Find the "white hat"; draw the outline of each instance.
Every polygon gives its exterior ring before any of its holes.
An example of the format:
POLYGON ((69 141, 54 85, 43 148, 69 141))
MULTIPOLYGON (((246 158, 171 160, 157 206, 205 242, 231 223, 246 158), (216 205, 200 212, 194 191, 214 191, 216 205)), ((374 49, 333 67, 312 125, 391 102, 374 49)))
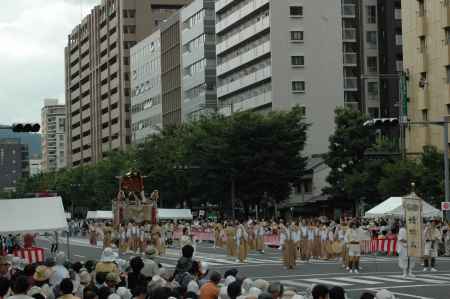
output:
POLYGON ((121 299, 131 299, 133 297, 131 293, 127 288, 123 287, 119 287, 116 292, 116 294, 120 296, 121 299))
POLYGON ((116 253, 111 249, 113 248, 108 247, 104 249, 102 254, 101 257, 100 261, 103 262, 114 262, 117 258, 118 257, 116 253))
POLYGON ((395 299, 396 297, 389 291, 385 289, 381 289, 383 290, 378 291, 375 296, 376 299, 395 299))
POLYGON ((200 270, 199 268, 200 273, 204 275, 205 274, 209 271, 208 270, 209 266, 207 262, 202 261, 200 264, 200 270))

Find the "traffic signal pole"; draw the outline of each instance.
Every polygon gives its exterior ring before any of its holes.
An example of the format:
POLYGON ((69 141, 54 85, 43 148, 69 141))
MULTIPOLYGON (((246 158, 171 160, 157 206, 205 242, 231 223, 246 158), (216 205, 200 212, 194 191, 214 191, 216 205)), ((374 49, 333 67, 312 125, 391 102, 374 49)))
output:
MULTIPOLYGON (((444 116, 443 122, 444 136, 444 141, 443 139, 444 145, 444 172, 445 176, 444 177, 445 181, 444 186, 445 184, 445 202, 449 202, 450 196, 450 181, 449 183, 450 178, 449 171, 449 156, 448 129, 448 124, 449 118, 448 116, 444 116)), ((445 211, 444 215, 444 219, 447 220, 447 211, 445 211)))

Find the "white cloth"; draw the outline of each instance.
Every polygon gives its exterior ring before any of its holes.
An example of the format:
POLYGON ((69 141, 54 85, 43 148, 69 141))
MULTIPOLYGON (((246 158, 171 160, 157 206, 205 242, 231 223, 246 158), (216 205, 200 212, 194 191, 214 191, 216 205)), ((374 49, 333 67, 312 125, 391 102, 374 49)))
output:
POLYGON ((50 285, 54 286, 59 285, 64 278, 68 278, 70 277, 69 272, 64 266, 60 265, 56 265, 51 269, 53 269, 53 273, 51 277, 50 278, 50 285))

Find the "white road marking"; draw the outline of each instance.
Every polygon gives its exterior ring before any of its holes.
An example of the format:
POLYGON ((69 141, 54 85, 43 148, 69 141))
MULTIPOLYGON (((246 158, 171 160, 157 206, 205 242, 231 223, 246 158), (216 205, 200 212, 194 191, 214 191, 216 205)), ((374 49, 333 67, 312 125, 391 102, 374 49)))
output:
POLYGON ((72 256, 77 257, 83 259, 84 259, 87 257, 80 255, 75 254, 72 256))
MULTIPOLYGON (((447 282, 445 279, 439 280, 433 279, 429 279, 418 276, 416 277, 410 277, 407 279, 411 280, 418 281, 435 284, 444 283, 444 282, 448 283, 448 279, 447 282)), ((391 276, 388 277, 401 278, 402 278, 402 275, 395 275, 391 276)))
POLYGON ((444 277, 440 275, 422 274, 424 275, 419 276, 421 277, 428 278, 432 278, 440 280, 444 280, 445 281, 450 280, 450 277, 444 277))
POLYGON ((311 283, 321 284, 337 286, 342 286, 340 287, 346 286, 350 286, 353 284, 344 283, 340 282, 336 282, 325 279, 303 279, 304 281, 313 282, 311 283))
POLYGON ((389 282, 405 283, 409 283, 412 281, 397 279, 385 277, 371 276, 360 276, 360 278, 364 278, 378 280, 389 282))
POLYGON ((172 268, 176 266, 174 265, 164 263, 160 263, 163 267, 168 268, 172 268))
POLYGON ((362 284, 373 285, 380 284, 383 282, 376 281, 364 280, 351 277, 337 277, 332 279, 340 281, 355 283, 358 284, 362 284))
POLYGON ((284 285, 289 286, 302 287, 306 288, 310 288, 313 284, 304 283, 296 281, 288 280, 281 280, 283 281, 279 281, 284 285))

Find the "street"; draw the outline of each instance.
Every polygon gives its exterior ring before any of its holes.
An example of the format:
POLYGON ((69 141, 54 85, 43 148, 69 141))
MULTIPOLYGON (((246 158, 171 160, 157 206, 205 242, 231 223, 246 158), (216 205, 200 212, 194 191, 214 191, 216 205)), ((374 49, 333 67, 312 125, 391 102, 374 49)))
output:
MULTIPOLYGON (((419 263, 416 267, 416 278, 403 278, 397 264, 397 257, 387 257, 367 256, 361 258, 362 271, 358 274, 348 274, 336 261, 314 261, 309 263, 299 262, 294 270, 285 270, 282 264, 280 250, 268 248, 265 254, 251 252, 247 264, 242 264, 227 257, 223 249, 213 248, 211 244, 199 244, 194 257, 208 263, 211 270, 216 270, 222 273, 227 269, 234 268, 239 270, 240 275, 254 279, 260 278, 269 281, 280 281, 288 288, 293 288, 301 292, 313 284, 324 284, 330 287, 335 286, 342 286, 350 298, 357 298, 365 291, 373 291, 381 289, 387 289, 394 293, 398 298, 445 299, 450 298, 450 257, 444 257, 438 258, 437 265, 439 272, 433 273, 423 273, 419 263)), ((71 239, 71 256, 73 261, 86 261, 90 259, 99 260, 102 250, 101 246, 91 247, 86 239, 71 239)), ((180 249, 168 249, 166 255, 157 259, 163 267, 173 269, 180 255, 180 249)), ((49 243, 45 240, 39 240, 38 245, 44 247, 48 253, 49 243)), ((60 250, 66 251, 66 244, 60 244, 60 250)), ((123 258, 129 259, 131 255, 123 256, 123 258)))

